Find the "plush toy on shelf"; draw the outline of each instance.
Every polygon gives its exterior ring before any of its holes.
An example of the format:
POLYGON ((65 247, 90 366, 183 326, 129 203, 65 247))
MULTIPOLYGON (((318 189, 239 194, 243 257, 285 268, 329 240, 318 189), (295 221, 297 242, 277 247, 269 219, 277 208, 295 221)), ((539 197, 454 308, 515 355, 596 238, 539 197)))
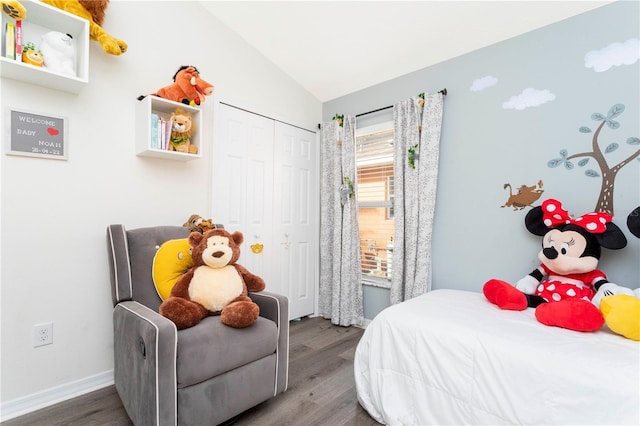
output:
MULTIPOLYGON (((633 340, 640 341, 640 287, 633 290, 612 283, 608 283, 600 287, 593 299, 592 303, 600 308, 606 324, 610 330, 628 339, 633 340)), ((627 224, 631 233, 638 238, 640 238, 640 207, 638 207, 630 213, 627 219, 627 224)))
MULTIPOLYGON (((214 86, 210 83, 202 79, 197 68, 193 66, 185 66, 180 67, 173 77, 173 83, 160 89, 157 92, 150 94, 159 97, 192 106, 200 105, 205 100, 205 96, 211 95, 214 90, 214 86)), ((143 100, 147 95, 140 95, 137 100, 143 100)))
POLYGON ((56 31, 50 31, 42 35, 42 41, 39 49, 42 54, 43 62, 43 67, 52 72, 72 76, 76 76, 74 61, 75 61, 75 49, 72 41, 72 37, 68 34, 56 31))
POLYGON ((170 118, 171 126, 171 132, 169 144, 169 150, 174 151, 192 154, 197 154, 198 150, 196 145, 191 144, 191 135, 194 129, 192 116, 179 108, 172 113, 170 118))
POLYGON ((586 332, 600 329, 604 323, 603 315, 591 301, 598 289, 609 282, 604 273, 596 269, 601 255, 601 247, 612 249, 623 249, 628 241, 621 230, 612 222, 612 215, 603 212, 591 213, 573 219, 556 199, 547 199, 539 206, 530 210, 525 218, 525 224, 529 232, 542 237, 542 249, 538 255, 541 265, 528 275, 518 281, 515 286, 502 280, 492 279, 486 282, 483 288, 483 292, 488 301, 505 310, 523 310, 529 307, 535 308, 535 315, 538 321, 546 325, 586 332))
POLYGON ((21 20, 25 19, 27 14, 26 10, 22 4, 18 1, 14 0, 6 0, 1 2, 2 4, 2 10, 6 15, 15 20, 21 20))
POLYGON ((102 27, 105 15, 105 11, 109 4, 109 0, 41 0, 42 2, 75 15, 88 21, 89 23, 89 33, 91 40, 99 42, 105 52, 114 55, 120 55, 126 52, 128 47, 125 42, 108 34, 102 27))
POLYGON ((202 234, 208 231, 216 228, 215 224, 213 223, 212 219, 206 219, 197 214, 192 214, 189 218, 183 225, 183 227, 187 227, 191 232, 198 232, 202 234))
POLYGON ((179 330, 195 326, 209 315, 220 315, 220 320, 223 324, 236 328, 248 327, 258 319, 259 307, 248 296, 248 292, 258 292, 264 290, 265 284, 263 279, 251 273, 244 267, 236 263, 240 256, 240 246, 243 241, 243 234, 238 231, 232 233, 220 228, 203 233, 192 232, 188 238, 191 249, 191 255, 194 266, 180 278, 171 291, 171 296, 162 303, 159 310, 160 314, 173 321, 179 330))

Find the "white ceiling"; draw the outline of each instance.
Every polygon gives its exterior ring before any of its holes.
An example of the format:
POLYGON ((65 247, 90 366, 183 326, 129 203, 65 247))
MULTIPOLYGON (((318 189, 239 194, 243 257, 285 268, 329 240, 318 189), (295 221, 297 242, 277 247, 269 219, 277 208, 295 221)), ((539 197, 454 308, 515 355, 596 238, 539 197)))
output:
POLYGON ((607 4, 612 1, 456 1, 232 1, 203 1, 203 6, 322 102, 327 101, 475 50, 607 4))

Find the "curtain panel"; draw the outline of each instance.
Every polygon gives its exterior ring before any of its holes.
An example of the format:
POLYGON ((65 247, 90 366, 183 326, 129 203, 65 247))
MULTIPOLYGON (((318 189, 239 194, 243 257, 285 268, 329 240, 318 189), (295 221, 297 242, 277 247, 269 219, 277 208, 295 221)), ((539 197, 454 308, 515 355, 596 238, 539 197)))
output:
POLYGON ((432 281, 431 244, 436 197, 440 140, 443 106, 443 93, 425 95, 424 107, 420 106, 416 97, 397 103, 394 107, 394 150, 395 164, 394 168, 395 182, 394 202, 395 226, 393 261, 394 268, 391 282, 390 299, 392 305, 431 291, 432 281), (416 152, 414 161, 410 161, 410 148, 416 152))
POLYGON ((337 120, 321 124, 321 217, 320 221, 321 229, 319 304, 319 314, 331 320, 332 324, 343 326, 361 325, 363 321, 363 306, 357 199, 355 191, 356 179, 355 148, 355 117, 345 116, 341 127, 337 120))

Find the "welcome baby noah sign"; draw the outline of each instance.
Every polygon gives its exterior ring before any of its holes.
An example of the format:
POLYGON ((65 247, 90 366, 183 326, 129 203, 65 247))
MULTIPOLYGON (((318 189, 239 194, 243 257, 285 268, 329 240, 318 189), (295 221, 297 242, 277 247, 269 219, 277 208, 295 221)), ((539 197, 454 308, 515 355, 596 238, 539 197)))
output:
POLYGON ((9 145, 6 154, 44 157, 67 160, 67 155, 65 143, 66 125, 64 118, 60 117, 48 116, 15 110, 10 110, 10 130, 9 145))

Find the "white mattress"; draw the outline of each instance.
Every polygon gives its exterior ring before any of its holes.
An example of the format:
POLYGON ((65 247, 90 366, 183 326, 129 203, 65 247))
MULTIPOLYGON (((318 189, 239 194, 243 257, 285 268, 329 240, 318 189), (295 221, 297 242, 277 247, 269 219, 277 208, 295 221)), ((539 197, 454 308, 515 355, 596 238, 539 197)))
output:
POLYGON ((455 290, 435 290, 424 295, 390 307, 378 314, 366 329, 356 351, 354 369, 358 400, 371 416, 381 423, 392 425, 465 424, 640 424, 640 344, 617 335, 605 328, 593 333, 583 333, 542 325, 535 320, 533 308, 518 312, 501 310, 486 301, 482 294, 455 290))

